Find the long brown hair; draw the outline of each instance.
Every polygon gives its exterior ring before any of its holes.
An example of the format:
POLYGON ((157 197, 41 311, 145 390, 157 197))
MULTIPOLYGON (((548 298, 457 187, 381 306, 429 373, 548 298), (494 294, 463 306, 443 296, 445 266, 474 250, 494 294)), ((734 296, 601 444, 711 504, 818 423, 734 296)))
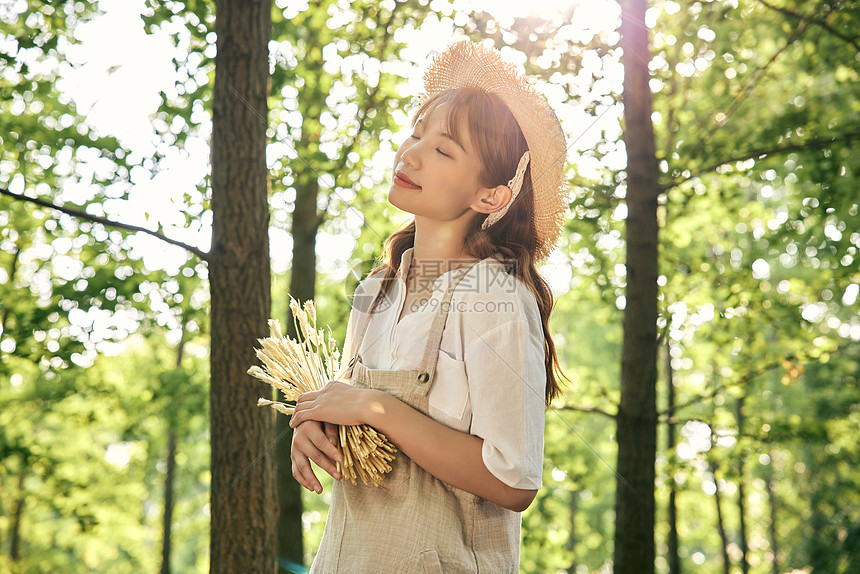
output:
MULTIPOLYGON (((568 380, 561 369, 553 340, 548 327, 548 322, 554 303, 550 287, 535 266, 535 254, 538 248, 538 239, 533 217, 533 196, 530 167, 528 166, 520 192, 504 216, 486 230, 481 230, 481 224, 487 215, 477 214, 465 239, 464 250, 469 256, 479 259, 494 257, 505 265, 508 272, 523 282, 535 294, 540 314, 545 342, 546 398, 547 405, 560 394, 560 378, 568 380)), ((448 131, 459 144, 463 141, 459 129, 461 118, 466 117, 470 138, 482 166, 479 177, 481 185, 488 188, 506 184, 515 174, 519 160, 527 149, 526 141, 514 117, 500 98, 484 91, 466 88, 443 92, 423 104, 412 119, 412 125, 444 103, 448 109, 447 123, 448 131)), ((389 292, 399 269, 402 253, 414 246, 415 224, 414 219, 405 227, 395 232, 386 240, 380 264, 371 274, 385 270, 380 292, 371 309, 389 292)))

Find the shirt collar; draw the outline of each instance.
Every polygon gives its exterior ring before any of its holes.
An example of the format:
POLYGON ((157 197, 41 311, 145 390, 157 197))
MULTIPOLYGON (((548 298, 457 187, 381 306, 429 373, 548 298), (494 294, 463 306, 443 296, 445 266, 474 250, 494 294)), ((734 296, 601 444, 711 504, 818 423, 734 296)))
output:
MULTIPOLYGON (((398 281, 405 289, 406 283, 406 273, 412 261, 414 247, 410 247, 404 251, 401 257, 400 265, 397 276, 398 281)), ((461 266, 441 274, 434 280, 433 291, 441 291, 445 290, 450 282, 456 275, 462 267, 461 266)), ((492 257, 477 261, 478 265, 487 263, 491 263, 495 261, 492 257)), ((465 266, 471 265, 469 262, 465 266)))
POLYGON ((405 285, 406 273, 410 266, 412 258, 414 248, 410 247, 403 252, 400 259, 400 264, 397 276, 399 282, 405 285))

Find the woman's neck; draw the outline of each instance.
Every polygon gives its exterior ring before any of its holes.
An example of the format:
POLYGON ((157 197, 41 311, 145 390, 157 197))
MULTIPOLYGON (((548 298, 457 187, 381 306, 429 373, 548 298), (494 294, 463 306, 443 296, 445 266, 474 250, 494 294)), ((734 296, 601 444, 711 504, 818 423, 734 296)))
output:
POLYGON ((465 229, 459 229, 455 226, 439 226, 417 221, 409 276, 421 280, 433 280, 441 274, 459 267, 475 259, 466 253, 464 249, 465 229))
POLYGON ((442 264, 451 263, 455 265, 460 264, 465 260, 472 259, 465 251, 464 246, 466 233, 466 229, 459 226, 449 225, 439 225, 433 222, 416 221, 416 226, 413 249, 413 258, 417 263, 430 262, 442 264))

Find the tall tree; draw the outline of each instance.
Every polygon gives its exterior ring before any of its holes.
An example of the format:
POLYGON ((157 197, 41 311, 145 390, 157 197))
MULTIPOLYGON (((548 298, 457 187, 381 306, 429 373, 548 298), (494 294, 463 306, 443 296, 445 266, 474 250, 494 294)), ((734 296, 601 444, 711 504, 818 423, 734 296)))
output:
MULTIPOLYGON (((739 522, 738 536, 741 556, 740 561, 742 574, 748 574, 750 566, 749 559, 749 550, 747 522, 746 477, 746 456, 741 447, 735 457, 737 480, 737 503, 739 522)), ((744 437, 745 430, 744 426, 745 418, 744 406, 746 398, 742 396, 737 400, 735 412, 736 416, 736 428, 739 437, 744 437)))
POLYGON ((260 412, 256 405, 260 385, 245 373, 252 362, 256 340, 266 335, 271 306, 270 265, 268 245, 268 174, 266 166, 266 122, 268 86, 268 46, 271 24, 271 0, 256 0, 240 3, 221 0, 216 4, 217 56, 213 99, 212 182, 213 239, 209 260, 211 304, 211 428, 212 460, 210 572, 270 572, 274 566, 276 525, 275 474, 274 457, 265 455, 274 440, 274 417, 260 412))
POLYGON ((720 537, 720 551, 722 558, 722 566, 723 574, 730 574, 731 570, 731 565, 730 556, 728 551, 729 545, 729 541, 725 526, 722 510, 721 493, 719 484, 719 480, 716 473, 717 471, 716 463, 711 462, 709 466, 714 486, 714 502, 716 510, 716 517, 718 530, 720 537))
POLYGON ((676 505, 677 491, 675 476, 676 466, 675 462, 677 458, 675 454, 676 440, 675 403, 675 386, 672 367, 671 344, 666 342, 665 347, 664 364, 667 406, 666 415, 666 452, 671 461, 667 480, 669 487, 669 492, 667 513, 668 517, 668 535, 667 539, 669 571, 670 574, 680 574, 681 570, 680 564, 678 530, 677 503, 676 505))
POLYGON ((767 501, 769 512, 768 535, 768 539, 772 555, 771 568, 771 574, 780 574, 780 554, 781 548, 777 533, 777 506, 778 502, 775 490, 775 482, 772 470, 765 480, 765 485, 767 496, 767 501))
POLYGON ((624 140, 627 152, 627 193, 626 248, 627 285, 621 364, 621 395, 617 419, 618 463, 617 467, 615 545, 615 572, 647 574, 654 571, 654 545, 656 425, 657 319, 658 232, 657 209, 660 186, 652 119, 652 96, 649 84, 649 47, 648 29, 645 25, 646 0, 624 0, 622 6, 621 40, 624 68, 624 140))

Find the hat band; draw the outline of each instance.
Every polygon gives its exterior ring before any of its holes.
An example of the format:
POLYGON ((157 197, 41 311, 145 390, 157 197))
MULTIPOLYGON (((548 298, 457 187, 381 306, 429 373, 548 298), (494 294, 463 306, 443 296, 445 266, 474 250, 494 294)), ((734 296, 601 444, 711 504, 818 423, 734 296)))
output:
POLYGON ((530 160, 530 154, 528 149, 521 158, 518 164, 516 172, 513 178, 508 182, 507 186, 511 191, 511 197, 508 203, 502 208, 495 212, 489 214, 482 224, 481 229, 485 230, 503 217, 518 195, 522 186, 526 169, 530 160))

